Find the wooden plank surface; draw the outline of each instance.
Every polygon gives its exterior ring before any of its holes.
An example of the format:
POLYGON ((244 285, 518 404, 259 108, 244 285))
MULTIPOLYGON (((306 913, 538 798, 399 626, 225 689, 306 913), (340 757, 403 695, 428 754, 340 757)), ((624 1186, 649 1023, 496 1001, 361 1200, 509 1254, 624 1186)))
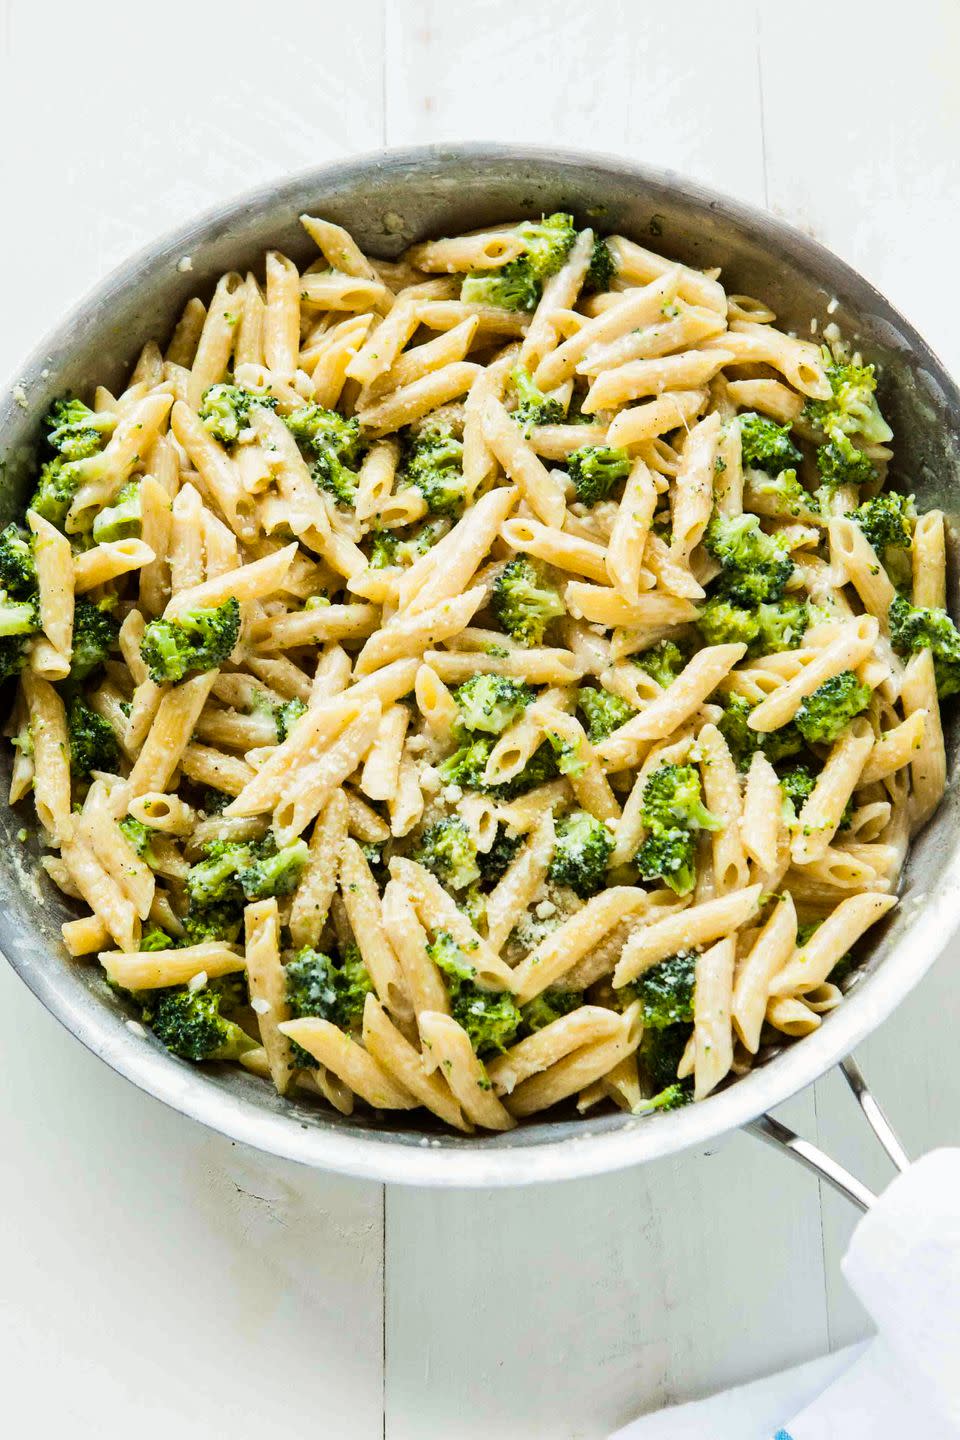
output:
MULTIPOLYGON (((637 1413, 805 1358, 863 1333, 864 1319, 843 1286, 838 1264, 855 1215, 810 1179, 745 1137, 633 1173, 535 1190, 486 1194, 389 1191, 304 1171, 230 1146, 144 1098, 87 1055, 0 969, 5 1084, 0 1091, 0 1174, 6 1199, 1 1239, 0 1376, 8 1414, 58 1423, 72 1435, 202 1435, 315 1426, 330 1437, 598 1437, 637 1413)), ((777 212, 815 234, 886 290, 954 367, 960 368, 960 300, 930 272, 956 231, 959 11, 947 0, 916 0, 905 27, 889 12, 813 2, 800 26, 781 7, 693 0, 677 12, 632 1, 358 0, 347 9, 324 0, 291 0, 277 20, 250 0, 238 0, 229 16, 180 0, 141 15, 113 0, 59 38, 51 8, 0 0, 0 176, 9 216, 0 243, 8 283, 0 341, 0 373, 6 374, 67 306, 123 256, 191 214, 276 175, 377 146, 482 138, 610 151, 680 172, 777 212), (888 106, 843 89, 837 69, 850 56, 888 106)), ((960 1092, 953 958, 948 957, 862 1052, 864 1068, 913 1152, 956 1139, 960 1092)), ((879 1185, 888 1175, 841 1080, 831 1076, 784 1109, 785 1118, 879 1185)))

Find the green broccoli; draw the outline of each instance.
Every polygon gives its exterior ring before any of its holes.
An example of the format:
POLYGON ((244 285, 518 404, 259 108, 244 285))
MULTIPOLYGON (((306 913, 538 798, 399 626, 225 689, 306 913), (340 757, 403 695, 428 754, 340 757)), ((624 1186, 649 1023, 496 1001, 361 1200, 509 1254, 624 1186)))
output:
POLYGON ((770 536, 761 530, 759 520, 755 515, 743 514, 732 518, 716 515, 708 526, 705 536, 705 546, 724 568, 717 587, 717 594, 738 604, 748 606, 780 599, 793 570, 792 560, 779 537, 770 536))
POLYGON ((863 712, 869 705, 872 693, 870 687, 860 682, 853 671, 848 670, 831 677, 803 701, 795 717, 796 728, 807 742, 832 744, 854 717, 863 712))
POLYGON ((237 876, 247 901, 289 894, 295 889, 309 854, 307 842, 300 838, 277 850, 272 836, 268 835, 259 845, 249 863, 238 867, 237 876))
POLYGON ((191 671, 207 671, 218 667, 229 657, 237 642, 240 625, 240 608, 237 599, 232 596, 219 607, 196 609, 170 620, 160 619, 152 621, 146 626, 141 642, 140 653, 153 681, 160 685, 179 682, 191 671))
POLYGON ((258 1044, 235 1023, 226 1019, 220 1013, 222 1000, 221 993, 206 986, 196 990, 181 988, 164 991, 144 1012, 144 1018, 151 1026, 158 1039, 174 1054, 193 1061, 235 1060, 258 1044))
POLYGON ((605 887, 607 866, 614 842, 610 831, 603 823, 585 811, 579 810, 566 815, 557 823, 555 847, 549 870, 550 879, 559 885, 570 887, 581 899, 587 899, 605 887))
POLYGON ((430 549, 449 529, 450 521, 444 517, 419 526, 410 533, 402 536, 398 531, 374 529, 368 532, 367 539, 371 542, 369 565, 374 569, 410 564, 430 549))
POLYGON ((629 475, 631 464, 630 458, 625 450, 605 445, 586 445, 570 453, 567 458, 567 471, 573 483, 577 500, 583 504, 590 507, 607 498, 614 486, 629 475))
POLYGON ((29 638, 38 631, 38 591, 32 543, 12 523, 0 533, 0 615, 0 681, 18 673, 26 661, 29 638))
POLYGON ((894 492, 885 492, 870 498, 849 514, 880 557, 889 549, 910 549, 912 542, 913 525, 916 519, 913 497, 894 492))
POLYGON ((92 537, 97 544, 139 537, 141 532, 142 514, 139 481, 132 481, 125 485, 117 495, 113 504, 98 511, 93 520, 92 537))
POLYGON ((191 902, 183 919, 184 930, 189 943, 197 944, 215 941, 233 944, 240 936, 243 926, 243 910, 241 902, 234 900, 207 904, 191 902))
POLYGON ((459 817, 449 816, 435 822, 424 832, 413 858, 433 872, 444 885, 455 890, 462 890, 480 878, 476 847, 464 823, 459 817))
POLYGON ((81 682, 96 670, 102 667, 111 652, 118 644, 119 624, 105 609, 82 596, 77 598, 74 612, 73 647, 69 679, 73 682, 81 682))
POLYGON ((791 468, 772 475, 756 470, 750 480, 748 491, 749 496, 770 501, 777 516, 798 516, 817 508, 817 502, 799 481, 795 470, 791 468))
POLYGON ((519 365, 510 372, 510 380, 517 398, 517 404, 512 417, 519 425, 525 436, 529 436, 533 429, 538 426, 560 423, 564 420, 565 414, 563 403, 557 398, 542 392, 525 369, 519 365))
POLYGON ((635 709, 620 697, 602 688, 581 687, 577 693, 578 707, 587 722, 588 736, 592 744, 598 744, 637 713, 635 709))
POLYGON ((822 489, 820 500, 822 509, 824 503, 837 488, 849 486, 858 487, 872 482, 876 476, 875 467, 863 451, 854 445, 847 435, 838 431, 828 442, 818 448, 816 454, 822 489))
POLYGON ((157 857, 152 848, 152 843, 157 834, 142 822, 131 815, 127 815, 119 821, 119 828, 138 855, 153 869, 158 863, 157 857))
POLYGON ((429 956, 445 976, 450 998, 452 1016, 468 1034, 475 1052, 481 1056, 506 1049, 515 1038, 521 1022, 521 1014, 510 991, 491 991, 476 984, 476 970, 450 933, 441 929, 426 946, 429 956))
POLYGON ((631 999, 640 999, 644 1026, 662 1030, 675 1024, 692 1022, 693 1018, 697 952, 692 950, 683 950, 654 965, 627 987, 631 999))
POLYGON ((729 693, 723 697, 723 713, 717 724, 741 770, 748 769, 754 753, 761 750, 772 763, 796 754, 804 748, 803 740, 793 723, 789 723, 772 732, 760 732, 752 729, 746 721, 753 707, 745 697, 736 693, 729 693))
POLYGON ((491 889, 497 884, 515 857, 522 842, 522 836, 510 836, 503 825, 499 824, 493 844, 488 852, 478 852, 477 860, 481 873, 481 883, 491 889))
POLYGON ((71 773, 78 779, 89 777, 93 770, 118 773, 120 754, 118 742, 108 722, 88 706, 79 694, 75 694, 70 701, 67 712, 71 773))
POLYGON ((895 596, 889 611, 889 624, 892 643, 898 654, 905 655, 929 648, 933 657, 938 695, 942 699, 960 691, 960 634, 947 612, 942 608, 914 606, 901 596, 895 596))
POLYGON ((478 673, 458 687, 454 696, 460 712, 459 723, 465 731, 479 731, 498 735, 519 716, 534 699, 534 692, 524 683, 512 678, 496 674, 478 673))
POLYGON ((454 434, 451 426, 433 421, 425 425, 408 440, 402 468, 402 475, 407 484, 419 492, 431 514, 455 517, 461 513, 466 502, 465 483, 462 471, 463 444, 454 434))
POLYGON ((583 1003, 583 992, 564 989, 560 987, 549 987, 539 995, 520 1008, 523 1035, 534 1033, 576 1009, 583 1003))
POLYGON ((515 233, 524 244, 524 252, 498 269, 484 270, 472 273, 463 280, 460 298, 463 303, 488 305, 510 310, 534 310, 539 301, 545 280, 561 268, 575 237, 573 218, 569 214, 556 213, 536 222, 527 222, 516 227, 515 233))
POLYGON ((312 458, 311 474, 317 487, 333 495, 338 503, 352 508, 356 500, 357 474, 352 467, 359 462, 362 448, 360 437, 359 420, 355 417, 348 419, 317 404, 309 404, 295 410, 284 417, 285 423, 298 442, 302 451, 312 458))
POLYGON ((68 511, 79 488, 94 468, 93 463, 101 451, 105 436, 114 426, 116 417, 111 414, 97 414, 75 398, 67 398, 54 403, 42 422, 45 433, 46 445, 52 457, 46 460, 40 471, 37 488, 28 506, 59 529, 64 528, 68 511))
POLYGON ((473 740, 450 755, 439 767, 439 773, 445 785, 459 785, 462 789, 479 790, 484 788, 483 774, 493 745, 493 741, 484 735, 473 740))
POLYGON ((671 1111, 693 1102, 693 1083, 689 1080, 675 1082, 667 1086, 652 1097, 642 1101, 635 1107, 633 1113, 638 1114, 651 1113, 655 1111, 671 1111))
POLYGON ((20 601, 37 599, 38 587, 33 537, 20 531, 12 522, 0 532, 0 586, 7 597, 20 601))
POLYGON ((328 1020, 345 1030, 360 1031, 366 995, 373 992, 373 985, 358 948, 354 945, 346 945, 337 960, 308 946, 301 949, 285 966, 286 998, 294 1018, 314 1016, 328 1020))
POLYGON ((798 815, 815 786, 817 780, 807 765, 797 765, 780 776, 780 788, 783 796, 782 815, 784 823, 791 829, 796 829, 798 815))
POLYGON ((741 440, 743 467, 759 469, 775 476, 786 470, 795 470, 802 462, 802 454, 791 438, 789 425, 779 425, 773 420, 753 412, 745 412, 738 417, 741 440))
POLYGON ((251 389, 234 384, 220 383, 211 386, 204 392, 198 414, 205 427, 220 443, 229 446, 236 442, 241 432, 250 425, 249 413, 252 406, 275 409, 277 400, 264 391, 251 389))
POLYGON ((199 908, 231 902, 241 903, 271 896, 286 895, 294 889, 308 855, 308 845, 300 838, 278 850, 273 833, 269 832, 259 841, 214 841, 204 847, 204 859, 191 866, 187 873, 185 884, 191 903, 199 908))
POLYGON ((140 943, 138 948, 140 953, 153 952, 176 948, 176 942, 161 928, 151 924, 145 927, 141 935, 140 943))
POLYGON ((589 293, 605 292, 609 290, 616 274, 617 266, 612 252, 604 237, 595 236, 590 262, 584 282, 584 290, 589 293))
POLYGON ((647 781, 642 798, 641 819, 648 832, 635 857, 635 862, 643 878, 650 880, 660 878, 679 895, 689 894, 696 882, 696 832, 700 830, 718 830, 722 825, 702 803, 699 775, 693 766, 668 763, 656 768, 647 781))
POLYGON ((645 1027, 638 1052, 638 1058, 646 1076, 658 1092, 675 1085, 679 1065, 692 1031, 692 1024, 680 1022, 663 1028, 645 1027))
POLYGON ((634 657, 634 663, 642 669, 663 688, 668 688, 687 665, 689 657, 677 643, 671 640, 665 639, 634 657))
POLYGON ((307 707, 303 701, 295 697, 273 708, 273 715, 276 727, 278 745, 282 743, 288 736, 295 723, 305 712, 307 707))
POLYGON ((549 622, 566 614, 560 594, 547 582, 538 568, 523 555, 508 561, 494 582, 492 601, 493 611, 500 626, 516 640, 526 647, 541 645, 549 622))
POLYGON ((721 595, 708 597, 699 610, 696 625, 707 644, 746 643, 751 654, 768 654, 796 648, 800 643, 809 623, 809 612, 805 602, 788 597, 776 603, 763 602, 751 608, 735 604, 721 595))
POLYGON ((838 436, 860 435, 867 444, 884 444, 892 438, 892 431, 880 413, 875 396, 876 382, 874 366, 862 364, 858 354, 849 359, 833 354, 825 346, 823 352, 826 374, 832 390, 831 399, 823 401, 809 400, 805 407, 805 416, 833 440, 838 436))

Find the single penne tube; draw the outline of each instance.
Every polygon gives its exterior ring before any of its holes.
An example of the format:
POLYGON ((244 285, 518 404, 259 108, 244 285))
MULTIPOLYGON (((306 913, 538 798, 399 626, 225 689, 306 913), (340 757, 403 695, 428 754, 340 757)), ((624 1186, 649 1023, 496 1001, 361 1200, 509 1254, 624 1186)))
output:
POLYGON ((793 1039, 801 1038, 814 1032, 821 1024, 820 1016, 800 998, 790 996, 772 997, 768 1004, 765 1019, 773 1027, 793 1039))
POLYGON ((649 285, 669 274, 674 281, 674 293, 690 303, 701 305, 721 312, 725 315, 727 311, 727 297, 720 283, 709 275, 684 265, 680 265, 619 235, 609 237, 607 243, 614 261, 617 278, 620 283, 649 285))
POLYGON ((547 878, 555 844, 555 829, 552 811, 547 808, 486 900, 487 941, 496 951, 501 949, 514 926, 536 897, 547 878))
POLYGON ((845 808, 860 780, 860 775, 874 745, 874 735, 869 722, 862 716, 853 720, 836 740, 810 794, 805 801, 797 819, 797 829, 791 841, 791 854, 794 864, 808 864, 822 857, 839 827, 845 808))
POLYGON ((529 326, 529 318, 526 313, 508 310, 493 306, 465 303, 458 300, 426 300, 419 307, 421 324, 431 330, 446 331, 468 319, 477 319, 477 336, 489 339, 497 336, 512 337, 524 334, 529 326))
POLYGON ((368 798, 375 801, 388 801, 396 793, 400 763, 404 741, 410 717, 408 709, 402 705, 394 705, 385 710, 381 716, 376 736, 364 762, 359 787, 368 798))
POLYGON ((172 619, 192 610, 217 607, 233 596, 242 604, 272 594, 281 588, 297 553, 297 543, 291 543, 257 559, 185 589, 181 589, 171 598, 164 612, 165 618, 172 619))
POLYGON ((227 795, 238 796, 252 780, 256 773, 250 765, 236 756, 227 754, 213 747, 193 742, 185 746, 180 757, 180 768, 183 776, 197 784, 211 787, 227 795))
POLYGON ((638 604, 640 597, 640 577, 644 559, 644 554, 657 501, 658 493, 652 472, 642 458, 637 457, 625 484, 605 557, 607 577, 624 598, 631 604, 638 604))
POLYGON ((74 564, 69 540, 47 520, 29 509, 26 518, 34 538, 33 547, 39 597, 38 605, 40 626, 52 646, 69 662, 72 650, 74 609, 74 564))
POLYGON ((887 632, 887 618, 890 606, 896 592, 876 552, 858 524, 847 516, 833 517, 828 524, 831 561, 838 567, 860 596, 866 610, 876 617, 882 631, 887 632))
POLYGON ((372 994, 366 998, 363 1022, 364 1045, 384 1069, 406 1090, 415 1096, 419 1102, 454 1128, 464 1131, 471 1129, 464 1117, 459 1104, 442 1075, 428 1072, 419 1053, 393 1024, 382 1006, 372 994))
POLYGON ((533 723, 540 725, 548 741, 560 755, 561 768, 567 764, 567 777, 578 802, 583 809, 601 821, 616 823, 620 817, 620 808, 593 748, 578 718, 537 700, 531 708, 530 717, 533 723))
POLYGON ((188 400, 194 407, 198 406, 206 389, 213 384, 222 381, 225 377, 233 351, 244 282, 243 276, 235 272, 229 272, 220 278, 205 316, 192 361, 188 400))
POLYGON ((667 391, 697 389, 708 383, 722 366, 734 358, 731 353, 717 350, 694 350, 658 358, 634 360, 620 366, 602 371, 594 380, 582 404, 583 411, 588 414, 618 408, 630 401, 660 395, 667 391))
POLYGON ((474 269, 491 269, 500 268, 523 253, 524 243, 520 237, 507 231, 497 231, 488 233, 479 233, 452 238, 430 241, 411 246, 405 255, 410 264, 423 271, 445 273, 464 272, 474 269))
POLYGON ((678 272, 669 267, 650 284, 639 290, 632 290, 618 297, 611 307, 583 324, 576 333, 546 355, 539 363, 533 377, 538 387, 545 392, 554 389, 574 375, 580 362, 591 349, 618 339, 655 321, 676 292, 678 272))
POLYGON ((864 893, 843 898, 802 946, 796 948, 781 970, 772 979, 770 990, 773 997, 799 995, 815 989, 825 981, 836 963, 866 930, 890 911, 897 903, 896 897, 888 894, 864 893))
POLYGON ((513 971, 513 984, 519 1004, 525 1003, 559 980, 590 950, 594 948, 618 923, 643 909, 647 899, 646 892, 638 887, 616 886, 597 894, 569 919, 545 937, 513 971))
POLYGON ((308 859, 293 895, 288 922, 292 943, 298 947, 309 946, 317 948, 336 888, 339 869, 339 859, 348 834, 349 803, 345 792, 340 790, 333 793, 316 821, 311 837, 308 859))
POLYGON ((356 498, 355 513, 358 520, 367 520, 377 516, 385 500, 391 495, 400 455, 400 448, 396 440, 383 440, 374 444, 367 453, 361 465, 356 498))
POLYGON ((685 439, 681 455, 681 464, 675 481, 672 504, 673 520, 670 556, 674 564, 688 569, 691 553, 704 534, 713 506, 713 491, 721 418, 714 412, 694 426, 685 439))
POLYGON ((592 345, 576 368, 577 373, 591 377, 638 360, 654 359, 698 345, 708 337, 722 333, 726 328, 725 318, 716 311, 675 299, 669 309, 677 313, 670 319, 662 318, 607 343, 592 345))
MULTIPOLYGON (((335 790, 353 773, 375 737, 382 710, 379 700, 374 697, 364 703, 353 720, 347 724, 337 738, 319 758, 286 776, 274 812, 274 830, 279 844, 284 845, 298 837, 325 805, 335 790)), ((245 813, 247 786, 238 799, 240 809, 232 813, 245 813)))
POLYGON ((778 777, 766 756, 759 749, 752 758, 747 778, 740 829, 744 852, 763 874, 772 871, 775 866, 782 826, 781 814, 782 798, 778 777))
POLYGON ((332 269, 348 276, 357 276, 370 280, 379 280, 377 271, 361 250, 347 230, 333 222, 303 214, 300 218, 301 224, 316 244, 332 269))
POLYGON ((384 926, 379 892, 365 856, 356 841, 347 837, 341 848, 339 882, 344 905, 358 946, 377 993, 384 1004, 400 1022, 412 1018, 413 1010, 400 967, 384 926))
POLYGON ((244 915, 246 972, 251 1004, 257 1018, 262 1045, 266 1053, 270 1074, 278 1094, 287 1094, 295 1070, 291 1040, 278 1027, 292 1016, 286 997, 286 981, 279 950, 279 912, 276 898, 272 897, 245 906, 244 915))
POLYGON ((74 474, 80 481, 66 518, 65 527, 67 534, 74 534, 89 528, 93 512, 112 502, 144 455, 148 453, 165 424, 172 402, 172 395, 161 392, 148 394, 138 398, 125 407, 103 451, 89 458, 73 462, 74 474))
POLYGON ((424 793, 420 781, 420 766, 409 738, 405 743, 399 765, 396 789, 387 802, 390 819, 390 831, 394 837, 401 838, 409 834, 421 820, 425 807, 424 793))
POLYGON ((168 555, 171 541, 172 518, 171 499, 163 484, 151 475, 145 475, 140 484, 141 528, 141 541, 153 552, 155 559, 139 568, 139 602, 141 608, 150 618, 160 614, 165 606, 170 590, 168 555))
POLYGON ((101 921, 112 939, 124 954, 137 951, 140 939, 140 922, 135 904, 124 892, 116 878, 106 870, 96 854, 78 816, 72 816, 65 831, 60 836, 61 855, 75 894, 82 898, 101 921))
POLYGON ((794 389, 814 400, 828 400, 832 393, 819 348, 811 342, 798 340, 770 326, 748 321, 734 321, 725 333, 704 341, 704 349, 719 348, 732 353, 732 364, 766 364, 779 371, 794 389))
POLYGON ((412 1094, 362 1046, 330 1022, 315 1016, 282 1022, 282 1033, 306 1050, 321 1064, 373 1108, 379 1110, 416 1108, 422 1101, 412 1094))
POLYGON ((630 447, 692 424, 707 402, 708 394, 702 389, 670 391, 653 400, 646 401, 619 412, 611 423, 608 432, 608 444, 614 447, 630 447))
POLYGON ((590 623, 612 627, 617 626, 641 629, 658 628, 689 623, 696 618, 696 610, 691 602, 668 594, 645 592, 634 601, 626 599, 622 594, 608 586, 596 585, 579 581, 569 581, 565 590, 565 600, 569 613, 590 623))
POLYGON ((199 493, 193 484, 187 483, 181 486, 172 502, 171 515, 169 562, 171 594, 198 585, 204 578, 203 532, 202 523, 203 503, 199 493))
POLYGON ((514 1127, 516 1122, 493 1092, 485 1068, 474 1053, 467 1032, 448 1014, 425 1011, 418 1018, 425 1060, 436 1068, 445 1080, 468 1121, 489 1130, 504 1131, 514 1127))
POLYGON ((620 1014, 616 1011, 587 1004, 561 1017, 512 1046, 501 1055, 487 1062, 487 1073, 495 1092, 500 1095, 509 1095, 521 1084, 532 1076, 544 1071, 561 1059, 584 1046, 612 1038, 619 1033, 622 1023, 620 1014))
POLYGON ((804 397, 779 380, 765 378, 727 381, 727 389, 731 400, 741 409, 755 411, 768 416, 782 424, 791 424, 798 419, 804 406, 804 397))
POLYGON ((378 611, 373 605, 358 604, 324 605, 313 608, 268 615, 254 621, 248 628, 247 639, 262 653, 322 644, 331 641, 365 639, 376 631, 379 619, 378 611))
POLYGON ((734 937, 725 937, 714 944, 698 957, 696 964, 696 983, 694 993, 694 1097, 698 1100, 709 1094, 729 1071, 733 1061, 733 1040, 731 1014, 735 953, 734 937))
POLYGON ((944 793, 947 774, 945 749, 932 652, 926 648, 912 656, 905 668, 900 698, 907 720, 920 711, 925 712, 924 732, 919 748, 915 748, 910 767, 911 790, 910 803, 911 827, 919 829, 934 812, 944 793))
POLYGON ((414 691, 417 705, 430 730, 439 739, 445 741, 450 739, 459 716, 459 709, 450 691, 430 665, 422 663, 417 670, 414 691))
POLYGON ((769 733, 780 728, 794 717, 803 700, 827 680, 845 670, 854 669, 874 651, 879 633, 879 627, 875 616, 863 615, 842 624, 836 638, 823 648, 791 678, 777 688, 750 712, 747 725, 761 733, 769 733))
POLYGON ((527 438, 536 455, 545 460, 565 461, 572 452, 586 445, 605 445, 609 426, 605 423, 584 424, 561 424, 536 426, 531 429, 527 438))
POLYGON ((559 340, 558 318, 561 313, 570 312, 579 295, 587 275, 594 250, 594 233, 590 228, 579 232, 560 270, 547 280, 521 348, 520 362, 528 373, 535 371, 546 355, 555 348, 559 340))
POLYGON ((301 354, 301 361, 312 373, 313 401, 324 408, 333 409, 340 403, 347 381, 347 370, 371 331, 375 317, 371 313, 350 316, 331 329, 307 365, 307 356, 301 354))
POLYGON ((77 554, 73 559, 73 586, 76 594, 82 594, 113 579, 149 564, 156 559, 155 552, 141 540, 133 538, 101 543, 77 554))
POLYGON ((180 837, 192 833, 197 821, 197 812, 181 797, 159 792, 148 792, 130 799, 128 811, 133 817, 150 828, 161 833, 180 837))
POLYGON ((198 297, 192 297, 186 304, 175 327, 174 331, 165 353, 165 361, 187 368, 193 363, 206 315, 206 308, 198 297))
POLYGON ((109 932, 101 919, 95 914, 62 923, 61 928, 63 942, 70 957, 81 957, 100 951, 108 944, 110 937, 109 932))
POLYGON ((690 948, 711 943, 733 932, 757 913, 762 889, 761 884, 754 884, 740 891, 694 905, 676 914, 637 927, 626 942, 613 976, 613 985, 618 989, 635 979, 653 965, 682 948, 690 948))
POLYGON ((440 553, 431 569, 413 594, 406 598, 405 610, 410 614, 419 614, 466 590, 497 536, 498 530, 502 533, 506 523, 506 518, 518 499, 518 491, 512 486, 501 486, 478 500, 436 548, 440 553))
POLYGON ((109 979, 116 984, 130 990, 154 989, 188 984, 196 975, 204 974, 209 980, 244 971, 246 967, 244 956, 234 947, 218 942, 205 943, 176 949, 137 953, 110 951, 100 953, 98 957, 109 979))
POLYGON ((605 547, 542 524, 534 519, 517 518, 506 521, 500 528, 500 535, 512 549, 539 558, 558 568, 605 584, 608 580, 607 553, 605 547))
POLYGON ((639 1004, 635 1002, 620 1018, 620 1030, 611 1037, 587 1044, 522 1082, 507 1096, 507 1109, 518 1118, 546 1109, 580 1091, 607 1074, 638 1048, 643 1029, 639 1004))
POLYGON ((373 437, 379 437, 411 424, 447 403, 467 393, 481 367, 471 362, 459 360, 429 373, 408 385, 402 387, 360 413, 358 418, 365 433, 373 437))
POLYGON ((441 974, 427 952, 427 934, 419 918, 411 893, 403 881, 392 879, 386 885, 382 900, 382 920, 388 939, 399 962, 406 990, 417 1018, 425 1011, 449 1014, 450 1002, 441 974))
POLYGON ((367 640, 356 660, 354 674, 365 676, 400 658, 423 656, 425 650, 444 640, 449 640, 467 626, 486 598, 486 588, 477 586, 458 596, 445 599, 429 609, 413 615, 399 615, 367 640))
POLYGON ((209 695, 216 673, 211 670, 164 692, 151 726, 126 783, 129 798, 149 792, 166 790, 187 745, 209 695))
POLYGON ((262 319, 262 339, 264 363, 269 370, 279 378, 290 380, 296 371, 300 344, 300 275, 292 261, 277 251, 267 251, 265 266, 266 284, 266 301, 262 319))
POLYGON ((750 949, 737 969, 734 982, 731 1013, 734 1029, 741 1042, 751 1054, 756 1054, 759 1047, 761 1031, 769 1000, 770 986, 773 976, 783 968, 795 948, 797 927, 796 912, 792 896, 785 892, 774 907, 769 918, 753 942, 750 949))
POLYGON ((63 701, 52 685, 29 669, 21 671, 21 684, 33 752, 34 774, 33 788, 35 809, 41 825, 53 844, 60 844, 70 831, 71 811, 71 782, 69 760, 70 752, 66 713, 63 701))
POLYGON ((243 286, 242 312, 235 338, 235 366, 247 364, 261 365, 265 363, 264 350, 264 335, 266 304, 256 277, 248 271, 243 286))
POLYGON ((879 734, 859 776, 859 785, 864 786, 884 780, 898 770, 911 763, 924 743, 928 713, 925 709, 915 709, 903 722, 879 734))
POLYGON ((300 304, 311 309, 354 312, 373 310, 384 314, 392 307, 393 297, 388 288, 379 281, 362 277, 331 273, 304 273, 300 279, 300 304))
POLYGON ((523 497, 536 517, 546 525, 561 531, 566 511, 566 497, 560 481, 547 470, 500 401, 491 395, 485 402, 482 417, 484 440, 512 482, 518 486, 523 497))
POLYGON ((419 326, 419 310, 415 300, 401 298, 392 307, 387 317, 379 323, 347 367, 346 376, 366 387, 390 369, 419 326))
POLYGON ((721 825, 711 836, 715 893, 721 895, 744 887, 749 881, 749 867, 742 836, 743 807, 737 768, 724 737, 714 724, 706 724, 700 731, 696 742, 706 807, 721 825))
POLYGON ((693 657, 669 687, 641 713, 629 720, 596 746, 596 753, 609 770, 621 769, 636 762, 641 747, 646 741, 666 738, 697 710, 744 654, 747 647, 741 643, 705 647, 693 657))
POLYGON ((567 650, 547 648, 524 651, 512 651, 503 647, 504 654, 426 650, 422 659, 444 682, 459 683, 478 673, 507 675, 534 685, 570 685, 584 675, 584 666, 567 650))
POLYGON ((912 543, 913 604, 923 607, 946 608, 946 575, 945 520, 943 511, 933 510, 917 518, 912 543))

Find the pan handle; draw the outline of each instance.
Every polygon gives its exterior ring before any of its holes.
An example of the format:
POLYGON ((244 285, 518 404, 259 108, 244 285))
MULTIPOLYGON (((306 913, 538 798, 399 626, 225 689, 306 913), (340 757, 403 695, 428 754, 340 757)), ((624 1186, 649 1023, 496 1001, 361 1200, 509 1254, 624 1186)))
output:
MULTIPOLYGON (((825 1152, 768 1114, 764 1114, 744 1127, 747 1132, 773 1146, 816 1174, 863 1211, 868 1211, 878 1198, 876 1194, 825 1152)), ((840 1069, 854 1094, 875 1136, 897 1169, 902 1172, 909 1167, 909 1158, 883 1111, 870 1090, 854 1058, 850 1056, 840 1063, 840 1069)))

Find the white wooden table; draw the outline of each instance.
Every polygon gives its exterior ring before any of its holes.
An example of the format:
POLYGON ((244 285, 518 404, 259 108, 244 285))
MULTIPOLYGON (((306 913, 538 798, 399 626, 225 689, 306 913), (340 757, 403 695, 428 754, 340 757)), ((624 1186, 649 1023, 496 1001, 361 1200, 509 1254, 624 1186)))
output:
MULTIPOLYGON (((332 1437, 596 1437, 637 1414, 846 1344, 864 1328, 837 1270, 854 1214, 812 1180, 746 1137, 625 1175, 513 1193, 419 1193, 354 1182, 271 1161, 219 1139, 141 1095, 80 1048, 0 965, 0 1194, 0 1391, 11 1434, 162 1438, 317 1432, 332 1437)), ((628 0, 350 0, 294 0, 274 9, 236 0, 229 10, 176 0, 154 9, 104 3, 66 20, 58 6, 3 0, 0 17, 4 297, 0 373, 16 378, 16 363, 77 296, 131 250, 198 210, 271 177, 361 150, 444 139, 499 139, 612 151, 688 174, 779 213, 812 232, 872 278, 960 370, 960 298, 935 265, 955 248, 960 10, 948 0, 913 0, 907 26, 900 6, 809 2, 803 12, 750 0, 690 0, 670 8, 628 0)), ((952 957, 947 957, 859 1057, 912 1152, 957 1139, 960 1079, 952 957)), ((784 1108, 783 1116, 879 1184, 886 1177, 841 1081, 832 1076, 784 1108)))

